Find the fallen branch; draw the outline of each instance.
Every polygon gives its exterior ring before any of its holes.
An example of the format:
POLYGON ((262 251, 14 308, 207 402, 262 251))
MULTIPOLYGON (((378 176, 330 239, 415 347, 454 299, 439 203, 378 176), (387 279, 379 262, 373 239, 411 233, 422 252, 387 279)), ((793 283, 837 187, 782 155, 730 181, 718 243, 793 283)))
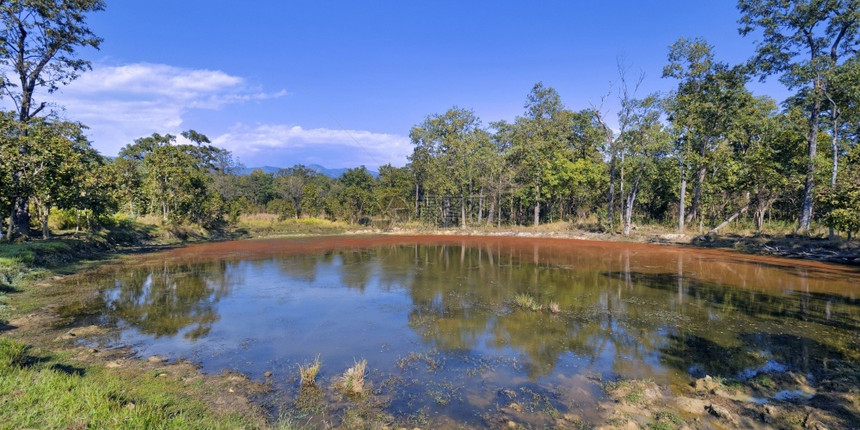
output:
POLYGON ((708 234, 713 234, 717 232, 729 224, 733 221, 739 216, 743 213, 747 211, 749 208, 750 203, 749 202, 733 214, 726 220, 722 223, 708 232, 708 234))

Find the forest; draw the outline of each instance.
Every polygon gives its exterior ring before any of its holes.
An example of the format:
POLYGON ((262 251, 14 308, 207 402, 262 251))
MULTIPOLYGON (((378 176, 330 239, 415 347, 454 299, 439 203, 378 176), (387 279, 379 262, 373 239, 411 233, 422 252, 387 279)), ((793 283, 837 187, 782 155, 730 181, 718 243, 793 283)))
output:
POLYGON ((313 217, 364 224, 418 221, 440 227, 534 225, 566 221, 585 228, 628 235, 637 225, 658 225, 681 232, 714 233, 731 221, 750 223, 758 232, 773 224, 790 225, 800 233, 811 234, 814 226, 829 228, 829 235, 850 238, 860 230, 860 4, 855 0, 788 1, 739 0, 739 30, 756 48, 754 57, 739 65, 720 61, 717 48, 704 39, 681 37, 668 48, 663 75, 675 88, 666 94, 641 94, 642 77, 622 63, 607 98, 617 99, 619 112, 607 113, 598 102, 590 106, 568 107, 553 87, 541 81, 526 89, 522 114, 511 121, 482 121, 472 109, 456 106, 418 121, 408 133, 414 148, 405 167, 382 165, 376 177, 361 165, 336 178, 329 178, 299 164, 270 174, 258 169, 245 174, 228 151, 214 146, 205 134, 190 129, 177 136, 161 130, 128 143, 115 157, 97 153, 86 139, 86 124, 62 120, 52 112, 51 93, 90 69, 80 50, 102 43, 86 23, 87 16, 106 7, 101 0, 55 1, 0 0, 3 101, 15 108, 0 115, 0 206, 2 234, 10 241, 38 235, 49 239, 52 229, 92 230, 116 224, 118 219, 148 217, 166 223, 189 223, 215 229, 237 222, 245 214, 270 213, 283 219, 313 217), (749 91, 751 81, 778 78, 793 94, 783 103, 749 91))

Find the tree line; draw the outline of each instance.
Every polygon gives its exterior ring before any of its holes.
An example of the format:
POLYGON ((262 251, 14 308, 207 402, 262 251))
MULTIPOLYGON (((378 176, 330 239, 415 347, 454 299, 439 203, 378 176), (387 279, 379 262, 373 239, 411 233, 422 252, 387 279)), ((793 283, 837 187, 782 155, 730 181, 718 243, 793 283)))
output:
POLYGON ((77 57, 80 47, 98 47, 100 41, 85 24, 86 15, 104 9, 102 0, 0 0, 3 78, 0 88, 17 108, 0 116, 0 209, 7 238, 28 235, 32 224, 40 226, 46 238, 50 233, 47 221, 53 210, 75 215, 75 224, 93 226, 114 213, 157 216, 168 222, 190 222, 213 228, 236 220, 243 214, 266 212, 285 218, 318 217, 359 223, 419 220, 438 226, 534 225, 561 220, 628 235, 637 223, 658 223, 685 231, 717 231, 733 220, 750 219, 760 231, 768 220, 794 222, 798 231, 808 232, 814 220, 850 237, 860 226, 860 0, 781 1, 773 0, 739 0, 741 34, 757 38, 755 57, 739 65, 720 61, 707 40, 682 38, 670 46, 662 77, 673 81, 674 89, 666 94, 640 94, 643 76, 630 76, 629 68, 620 64, 616 90, 606 97, 617 98, 619 108, 612 119, 601 105, 570 109, 554 88, 539 82, 527 94, 522 114, 513 120, 483 123, 472 110, 458 107, 427 116, 408 133, 414 147, 406 167, 382 166, 376 178, 362 166, 333 179, 298 165, 269 174, 259 169, 243 176, 228 150, 214 147, 205 135, 191 129, 178 136, 156 133, 127 144, 114 159, 96 153, 84 136, 85 126, 45 115, 47 103, 34 101, 37 88, 49 93, 88 69, 89 63, 77 57), (782 104, 749 91, 750 81, 776 75, 794 93, 782 104))

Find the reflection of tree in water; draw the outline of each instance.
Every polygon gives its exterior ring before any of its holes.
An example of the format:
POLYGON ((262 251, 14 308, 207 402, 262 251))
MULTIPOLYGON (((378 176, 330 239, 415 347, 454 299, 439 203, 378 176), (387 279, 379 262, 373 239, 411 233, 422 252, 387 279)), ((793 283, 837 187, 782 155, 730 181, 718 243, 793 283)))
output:
POLYGON ((735 371, 762 363, 762 354, 784 357, 783 363, 792 363, 797 357, 789 358, 792 348, 806 345, 789 340, 803 338, 802 331, 813 329, 826 335, 831 356, 857 358, 856 322, 857 308, 856 299, 804 292, 781 293, 726 287, 668 274, 642 274, 630 270, 630 256, 622 253, 615 259, 606 261, 606 271, 578 272, 555 256, 553 265, 546 263, 535 253, 520 250, 438 245, 412 247, 412 253, 388 253, 380 265, 398 269, 410 263, 417 275, 413 279, 403 275, 402 282, 408 286, 414 307, 409 317, 409 325, 425 342, 443 350, 470 350, 482 341, 495 348, 509 347, 523 353, 531 377, 549 374, 563 354, 573 353, 591 360, 601 360, 617 374, 643 376, 659 372, 660 363, 685 371, 693 364, 704 365, 712 361, 717 368, 735 371), (520 310, 509 305, 515 294, 529 294, 545 307, 553 300, 565 311, 561 315, 520 310), (792 336, 776 336, 778 332, 800 330, 792 336), (749 333, 742 337, 737 332, 749 333))
POLYGON ((643 324, 647 312, 622 301, 629 281, 612 279, 598 273, 576 273, 565 267, 545 264, 531 252, 445 246, 417 248, 411 262, 421 274, 409 285, 414 307, 409 317, 410 325, 426 342, 444 350, 466 350, 474 348, 479 340, 486 336, 488 345, 498 348, 510 347, 524 354, 529 375, 535 377, 551 373, 561 355, 568 353, 589 357, 610 354, 620 367, 625 364, 620 358, 643 361, 646 355, 656 350, 663 339, 658 332, 661 322, 651 317, 650 324, 643 324), (517 294, 530 294, 545 307, 552 301, 557 301, 566 312, 562 315, 513 309, 505 305, 517 294), (637 326, 625 323, 630 319, 637 321, 637 326))
POLYGON ((230 278, 238 272, 230 269, 228 262, 213 262, 215 263, 171 266, 167 264, 132 271, 118 276, 115 281, 116 288, 108 290, 104 293, 110 316, 125 321, 144 333, 152 334, 156 336, 173 336, 183 330, 188 329, 183 336, 189 339, 196 339, 209 333, 213 324, 218 320, 217 303, 229 294, 231 285, 238 281, 230 278))

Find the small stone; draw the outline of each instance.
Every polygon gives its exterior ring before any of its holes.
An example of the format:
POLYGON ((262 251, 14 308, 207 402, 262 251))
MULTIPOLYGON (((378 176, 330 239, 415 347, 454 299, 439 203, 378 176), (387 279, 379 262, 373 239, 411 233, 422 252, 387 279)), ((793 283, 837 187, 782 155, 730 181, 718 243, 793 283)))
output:
POLYGON ((706 375, 706 376, 695 381, 694 387, 697 392, 712 392, 721 386, 721 384, 713 379, 710 375, 706 375))
POLYGON ((714 404, 713 403, 707 406, 707 410, 710 414, 719 418, 724 419, 730 422, 735 423, 736 421, 735 416, 729 410, 724 407, 720 405, 714 404))
POLYGON ((162 363, 168 360, 166 360, 166 359, 157 355, 153 355, 147 359, 148 362, 153 363, 162 363))
POLYGON ((130 410, 134 410, 136 407, 135 403, 131 402, 129 402, 129 403, 125 405, 125 408, 130 410))
POLYGON ((517 428, 518 426, 516 422, 510 420, 508 421, 507 422, 507 427, 513 429, 517 428))
POLYGON ((266 371, 264 374, 265 379, 266 378, 270 378, 273 374, 274 373, 270 371, 266 371))
POLYGON ((520 412, 522 411, 522 406, 515 402, 509 404, 508 407, 519 413, 520 412))

